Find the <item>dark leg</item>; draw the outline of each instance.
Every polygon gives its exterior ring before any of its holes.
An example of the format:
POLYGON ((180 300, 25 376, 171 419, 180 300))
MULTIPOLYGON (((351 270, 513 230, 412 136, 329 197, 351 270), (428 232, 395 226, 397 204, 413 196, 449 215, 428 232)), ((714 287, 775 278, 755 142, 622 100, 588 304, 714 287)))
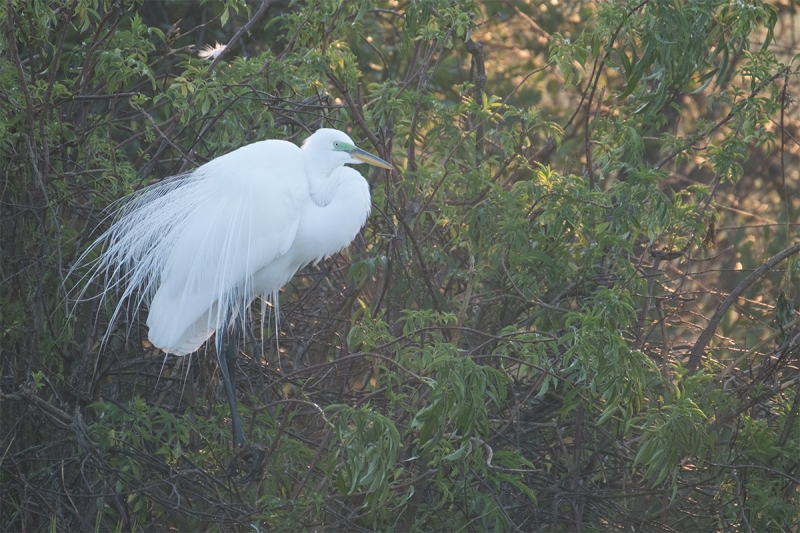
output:
POLYGON ((236 398, 236 363, 238 355, 238 344, 242 329, 242 322, 235 317, 229 317, 228 323, 230 327, 224 327, 217 331, 217 350, 219 367, 222 373, 231 414, 234 456, 228 468, 229 475, 233 476, 239 471, 238 464, 238 456, 243 455, 249 464, 247 472, 236 481, 243 483, 260 480, 262 473, 262 465, 264 458, 264 450, 262 446, 251 445, 248 452, 244 453, 247 444, 238 410, 236 398))
POLYGON ((227 397, 231 413, 234 451, 238 451, 246 445, 246 441, 238 411, 236 396, 236 362, 238 354, 238 343, 241 330, 241 322, 234 318, 230 328, 223 328, 216 333, 222 337, 217 345, 219 366, 222 372, 227 397))

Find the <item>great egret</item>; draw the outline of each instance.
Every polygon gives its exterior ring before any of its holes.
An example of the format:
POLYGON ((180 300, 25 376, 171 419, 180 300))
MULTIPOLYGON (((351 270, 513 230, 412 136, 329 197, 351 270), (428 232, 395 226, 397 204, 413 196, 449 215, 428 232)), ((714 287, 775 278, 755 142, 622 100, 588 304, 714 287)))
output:
POLYGON ((106 289, 120 289, 121 299, 112 317, 112 323, 127 300, 136 308, 148 303, 148 336, 153 345, 170 354, 185 355, 196 351, 215 331, 218 359, 231 412, 234 449, 239 453, 246 445, 235 397, 235 368, 238 351, 237 342, 245 309, 257 296, 271 297, 277 305, 278 290, 302 267, 341 250, 351 242, 367 220, 371 205, 368 183, 357 171, 343 165, 365 163, 387 169, 393 168, 389 163, 355 146, 349 135, 335 129, 318 129, 300 148, 287 141, 267 140, 250 144, 213 160, 188 173, 151 186, 122 199, 109 229, 95 243, 104 247, 89 276, 104 280, 106 289))

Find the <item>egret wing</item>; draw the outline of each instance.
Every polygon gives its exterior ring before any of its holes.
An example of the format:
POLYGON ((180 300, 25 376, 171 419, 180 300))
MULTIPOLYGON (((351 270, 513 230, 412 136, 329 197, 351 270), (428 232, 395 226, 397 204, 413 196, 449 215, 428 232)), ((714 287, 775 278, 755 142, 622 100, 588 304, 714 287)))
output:
POLYGON ((161 273, 160 284, 151 302, 147 322, 150 340, 155 346, 173 353, 190 353, 223 324, 233 310, 244 308, 256 295, 273 291, 279 287, 255 287, 253 274, 286 253, 294 242, 304 204, 309 201, 308 182, 300 150, 293 144, 281 141, 262 141, 245 147, 214 160, 198 169, 197 191, 193 191, 197 199, 186 213, 175 213, 185 218, 176 228, 168 259, 161 273))

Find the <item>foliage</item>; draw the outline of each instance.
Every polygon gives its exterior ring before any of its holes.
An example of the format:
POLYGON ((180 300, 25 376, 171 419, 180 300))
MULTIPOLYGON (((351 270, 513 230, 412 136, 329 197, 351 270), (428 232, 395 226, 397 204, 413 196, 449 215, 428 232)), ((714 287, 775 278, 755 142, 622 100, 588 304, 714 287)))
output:
POLYGON ((0 522, 4 531, 236 530, 505 531, 629 530, 646 531, 784 531, 797 529, 800 518, 800 389, 795 291, 800 269, 794 256, 772 269, 754 270, 783 249, 792 257, 797 199, 788 187, 800 178, 800 117, 792 104, 798 81, 797 5, 786 0, 648 0, 584 3, 447 0, 309 0, 144 3, 106 0, 27 0, 0 5, 0 166, 2 205, 0 220, 0 522), (108 223, 106 207, 141 186, 186 171, 245 144, 267 138, 300 140, 321 125, 347 129, 362 146, 395 163, 396 172, 369 171, 374 213, 350 251, 304 270, 282 291, 280 332, 258 302, 239 371, 241 411, 248 438, 266 449, 264 479, 240 485, 227 474, 233 451, 212 345, 191 358, 165 357, 147 343, 143 308, 110 322, 116 294, 86 284, 76 260, 108 223), (229 45, 219 56, 198 57, 197 50, 216 41, 229 45))

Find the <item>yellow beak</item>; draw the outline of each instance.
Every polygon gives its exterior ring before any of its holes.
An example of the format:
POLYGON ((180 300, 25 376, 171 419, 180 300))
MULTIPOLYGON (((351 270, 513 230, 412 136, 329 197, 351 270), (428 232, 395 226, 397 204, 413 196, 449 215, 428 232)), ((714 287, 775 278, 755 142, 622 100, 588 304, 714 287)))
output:
POLYGON ((349 151, 350 155, 354 158, 365 163, 376 166, 386 169, 392 170, 394 167, 389 163, 380 158, 365 151, 359 148, 354 149, 349 151))

